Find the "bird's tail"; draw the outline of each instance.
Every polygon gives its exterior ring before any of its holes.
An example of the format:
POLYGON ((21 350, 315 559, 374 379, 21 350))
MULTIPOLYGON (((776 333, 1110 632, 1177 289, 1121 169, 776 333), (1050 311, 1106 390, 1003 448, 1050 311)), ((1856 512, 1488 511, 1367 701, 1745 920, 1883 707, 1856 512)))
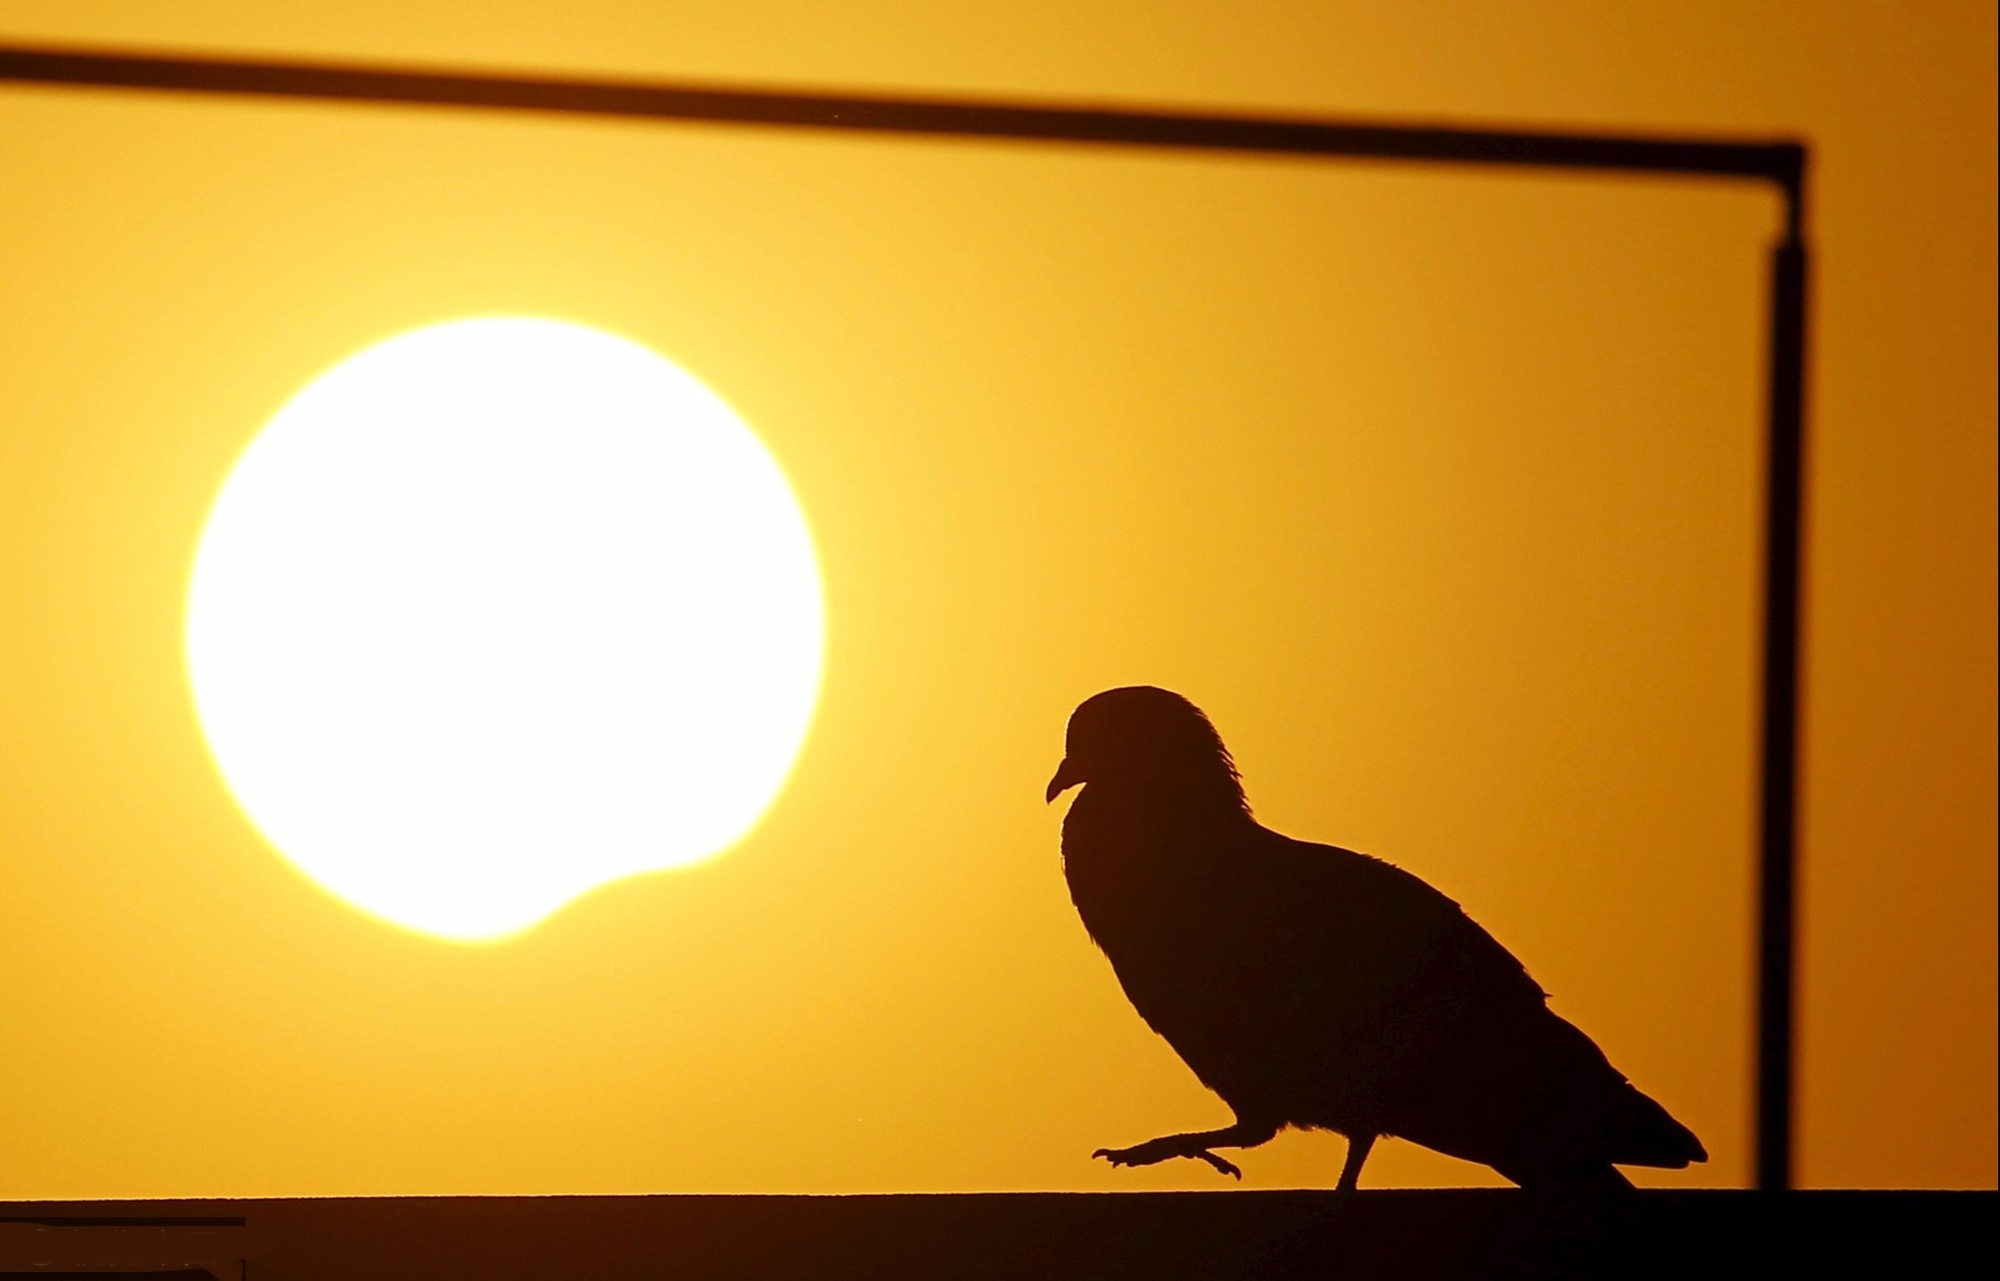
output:
POLYGON ((1578 1116, 1597 1137, 1586 1148, 1591 1160, 1678 1170, 1708 1157, 1698 1137, 1652 1098, 1637 1089, 1609 1063, 1602 1051, 1582 1031, 1550 1011, 1546 1027, 1553 1034, 1546 1043, 1548 1050, 1568 1060, 1565 1076, 1578 1101, 1588 1099, 1578 1116))
POLYGON ((1691 1163, 1706 1161, 1708 1154, 1697 1136, 1687 1127, 1675 1119, 1658 1102, 1628 1084, 1623 1088, 1627 1095, 1620 1108, 1612 1161, 1622 1164, 1675 1169, 1684 1168, 1691 1163))

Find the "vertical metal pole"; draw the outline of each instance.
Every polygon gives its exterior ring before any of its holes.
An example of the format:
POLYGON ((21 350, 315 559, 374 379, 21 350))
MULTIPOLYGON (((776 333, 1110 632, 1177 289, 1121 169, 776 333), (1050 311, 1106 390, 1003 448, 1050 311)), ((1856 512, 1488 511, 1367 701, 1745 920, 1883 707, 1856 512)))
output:
POLYGON ((1756 1187, 1782 1191, 1792 1185, 1795 1031, 1797 743, 1799 724, 1803 431, 1807 258, 1802 238, 1802 179, 1787 184, 1786 236, 1771 254, 1765 605, 1764 621, 1756 1103, 1756 1187))

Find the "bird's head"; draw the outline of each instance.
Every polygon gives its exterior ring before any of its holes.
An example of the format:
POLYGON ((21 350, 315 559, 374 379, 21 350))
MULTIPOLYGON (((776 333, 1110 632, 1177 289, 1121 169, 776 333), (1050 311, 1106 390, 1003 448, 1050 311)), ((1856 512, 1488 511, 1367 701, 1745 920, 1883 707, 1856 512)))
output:
POLYGON ((1150 686, 1130 686, 1103 691, 1080 704, 1068 722, 1064 757, 1045 794, 1048 802, 1071 787, 1089 783, 1151 791, 1169 787, 1185 801, 1211 800, 1247 811, 1236 767, 1219 735, 1201 709, 1176 693, 1150 686))

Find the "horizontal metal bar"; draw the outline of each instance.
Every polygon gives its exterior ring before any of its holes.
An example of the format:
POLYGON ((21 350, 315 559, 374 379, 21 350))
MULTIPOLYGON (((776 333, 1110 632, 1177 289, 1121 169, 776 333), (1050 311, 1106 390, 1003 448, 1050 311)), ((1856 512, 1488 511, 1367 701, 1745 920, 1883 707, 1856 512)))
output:
POLYGON ((166 56, 69 48, 0 45, 0 82, 402 105, 419 105, 845 131, 1102 144, 1118 146, 1531 167, 1673 173, 1771 180, 1791 190, 1796 184, 1804 148, 1799 143, 1541 132, 1331 120, 1195 114, 977 101, 786 92, 692 84, 484 74, 287 61, 166 56))

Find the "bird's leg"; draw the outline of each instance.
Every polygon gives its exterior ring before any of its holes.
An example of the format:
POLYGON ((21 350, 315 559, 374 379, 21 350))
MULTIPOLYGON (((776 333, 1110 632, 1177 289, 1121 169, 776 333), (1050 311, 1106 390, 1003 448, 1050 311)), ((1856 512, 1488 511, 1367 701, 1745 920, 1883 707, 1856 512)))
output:
POLYGON ((1183 1157, 1203 1160, 1221 1173, 1240 1179, 1241 1171, 1237 1166, 1209 1150, 1215 1146, 1253 1147, 1267 1141, 1277 1132, 1277 1125, 1239 1121, 1226 1129, 1163 1136, 1125 1149, 1097 1149, 1092 1157, 1105 1159, 1115 1166, 1135 1166, 1155 1164, 1168 1159, 1183 1157))
POLYGON ((1364 1133, 1349 1137, 1345 1160, 1336 1188, 1336 1192, 1351 1192, 1357 1189, 1360 1172, 1378 1135, 1364 1133))

